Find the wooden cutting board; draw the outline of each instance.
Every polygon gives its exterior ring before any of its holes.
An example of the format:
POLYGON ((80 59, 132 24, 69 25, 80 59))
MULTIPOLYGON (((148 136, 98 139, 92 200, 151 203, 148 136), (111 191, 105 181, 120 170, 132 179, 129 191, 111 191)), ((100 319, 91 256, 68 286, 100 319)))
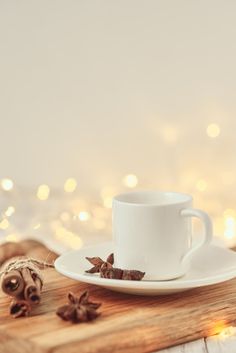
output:
POLYGON ((9 299, 1 292, 0 299, 0 353, 56 353, 131 352, 152 352, 164 348, 218 333, 225 327, 233 324, 236 318, 236 279, 220 284, 190 291, 167 296, 147 297, 135 296, 117 293, 94 286, 77 282, 66 278, 59 274, 53 269, 44 270, 45 282, 41 304, 34 310, 31 317, 14 319, 9 316, 9 299), (100 309, 102 315, 94 322, 79 324, 72 324, 61 320, 55 313, 57 307, 67 302, 67 294, 69 290, 78 293, 86 289, 90 291, 92 300, 103 303, 100 309))

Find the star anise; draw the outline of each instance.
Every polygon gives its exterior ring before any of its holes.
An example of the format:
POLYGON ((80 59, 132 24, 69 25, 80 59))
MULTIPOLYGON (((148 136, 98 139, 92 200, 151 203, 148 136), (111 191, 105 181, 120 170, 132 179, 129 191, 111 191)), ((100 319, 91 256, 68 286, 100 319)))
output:
POLYGON ((93 265, 94 265, 92 268, 86 271, 88 273, 98 273, 100 272, 102 267, 108 268, 112 268, 112 266, 114 263, 114 257, 113 253, 111 254, 110 254, 106 260, 107 261, 103 261, 100 257, 86 257, 87 260, 93 265))
POLYGON ((87 260, 95 266, 85 272, 90 273, 100 273, 100 277, 105 278, 111 279, 132 280, 140 280, 144 277, 145 273, 137 270, 125 270, 118 268, 113 267, 114 261, 114 255, 110 254, 107 259, 108 260, 104 261, 99 257, 86 257, 87 260))
POLYGON ((75 323, 84 322, 90 321, 95 319, 101 314, 97 312, 97 310, 101 305, 101 303, 94 303, 90 301, 89 300, 89 292, 85 291, 78 297, 74 294, 71 292, 69 292, 68 297, 68 301, 69 303, 58 308, 56 314, 64 320, 67 321, 71 321, 75 323))

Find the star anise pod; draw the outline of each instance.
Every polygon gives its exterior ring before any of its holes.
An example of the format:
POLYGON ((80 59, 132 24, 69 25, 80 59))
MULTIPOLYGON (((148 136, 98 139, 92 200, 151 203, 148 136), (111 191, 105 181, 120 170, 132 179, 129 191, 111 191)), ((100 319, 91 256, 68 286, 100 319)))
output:
POLYGON ((94 265, 92 268, 86 271, 88 273, 99 273, 102 267, 104 266, 107 268, 112 268, 112 266, 114 263, 114 257, 113 253, 109 255, 106 261, 104 261, 99 257, 86 257, 87 260, 93 265, 94 265))
POLYGON ((78 297, 74 294, 71 292, 69 292, 68 297, 68 301, 69 303, 58 308, 56 314, 64 320, 67 321, 71 321, 75 323, 84 322, 90 321, 95 319, 101 314, 97 312, 97 310, 101 305, 101 303, 94 303, 90 301, 89 300, 89 292, 85 291, 78 297))
POLYGON ((104 278, 115 279, 122 279, 123 270, 116 268, 115 268, 109 264, 105 263, 101 266, 100 273, 100 277, 104 278))

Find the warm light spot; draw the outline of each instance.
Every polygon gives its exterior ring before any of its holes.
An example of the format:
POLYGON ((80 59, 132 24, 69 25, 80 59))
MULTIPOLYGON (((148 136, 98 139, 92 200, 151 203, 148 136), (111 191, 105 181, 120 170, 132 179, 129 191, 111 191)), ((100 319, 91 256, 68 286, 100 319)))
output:
POLYGON ((126 175, 123 179, 123 182, 126 187, 132 188, 136 187, 138 183, 138 179, 136 175, 132 174, 130 174, 126 175))
POLYGON ((208 126, 206 131, 208 136, 212 138, 214 138, 218 137, 220 133, 220 129, 219 125, 218 125, 214 123, 213 123, 209 125, 208 126))
POLYGON ((1 182, 1 186, 3 190, 8 191, 12 190, 14 185, 13 181, 11 179, 7 179, 6 177, 6 179, 2 179, 1 182))
POLYGON ((225 218, 228 217, 235 217, 236 219, 236 210, 228 208, 228 209, 225 210, 223 214, 225 218))
POLYGON ((161 129, 161 133, 163 140, 167 143, 172 144, 177 142, 179 135, 178 131, 176 127, 171 125, 166 125, 161 129))
POLYGON ((229 239, 230 239, 234 238, 235 234, 235 219, 232 217, 226 217, 225 220, 225 227, 224 236, 229 239))
POLYGON ((3 219, 0 223, 0 229, 5 230, 9 227, 10 223, 9 223, 8 219, 3 219))
POLYGON ((234 227, 235 223, 235 221, 233 217, 227 217, 225 223, 228 228, 234 227))
POLYGON ((196 188, 200 191, 202 192, 206 190, 207 188, 207 182, 203 179, 199 179, 196 184, 196 188))
POLYGON ((39 186, 37 191, 37 195, 38 199, 43 201, 47 200, 49 196, 50 190, 49 186, 45 184, 43 184, 39 186))
POLYGON ((213 322, 212 323, 210 328, 209 329, 207 336, 219 335, 222 331, 226 329, 227 327, 224 321, 222 319, 221 321, 213 322))
POLYGON ((223 339, 227 338, 228 337, 236 335, 236 327, 230 326, 225 328, 219 333, 219 337, 223 339))
POLYGON ((15 212, 15 208, 13 206, 9 206, 5 212, 5 214, 8 218, 9 217, 15 212))
POLYGON ((63 227, 58 227, 55 232, 55 234, 58 240, 59 239, 60 239, 67 236, 69 232, 68 230, 63 227))
POLYGON ((91 214, 86 211, 81 211, 80 213, 79 211, 78 217, 80 221, 85 222, 89 220, 91 216, 89 215, 91 214))
MULTIPOLYGON (((116 195, 117 191, 112 187, 107 186, 109 187, 104 187, 101 191, 101 196, 103 200, 103 204, 105 208, 111 208, 112 206, 112 200, 115 195, 116 195)), ((128 177, 127 175, 123 180, 124 183, 128 182, 124 179, 128 177)), ((126 183, 125 185, 127 186, 126 183)), ((130 183, 130 180, 129 181, 130 183)))
POLYGON ((35 230, 39 229, 41 226, 41 224, 39 223, 33 226, 34 231, 35 230))
POLYGON ((19 236, 15 234, 11 234, 7 235, 5 239, 7 240, 5 241, 14 242, 18 242, 19 238, 19 236))
POLYGON ((82 239, 76 234, 70 231, 63 227, 60 227, 56 229, 55 234, 55 238, 61 242, 62 244, 66 246, 74 249, 78 249, 82 247, 83 243, 82 239))
POLYGON ((74 192, 77 186, 77 181, 73 178, 68 178, 65 183, 64 186, 65 193, 66 192, 70 193, 74 192))
POLYGON ((104 197, 103 203, 104 207, 108 208, 112 208, 112 202, 113 198, 111 197, 106 197, 105 199, 104 197))

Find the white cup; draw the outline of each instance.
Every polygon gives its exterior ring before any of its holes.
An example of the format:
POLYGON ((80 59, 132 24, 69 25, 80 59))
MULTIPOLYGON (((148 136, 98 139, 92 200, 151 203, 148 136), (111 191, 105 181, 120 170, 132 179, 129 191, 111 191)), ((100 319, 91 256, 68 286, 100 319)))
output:
POLYGON ((188 271, 191 257, 198 249, 211 241, 212 237, 212 223, 208 215, 201 210, 192 208, 192 197, 186 194, 171 192, 143 191, 145 192, 133 192, 119 195, 113 198, 113 235, 115 246, 114 256, 115 260, 115 266, 124 269, 133 269, 145 272, 145 279, 152 280, 168 280, 180 277, 188 271), (192 226, 191 217, 195 217, 200 218, 204 226, 204 237, 196 244, 192 247, 192 226))

